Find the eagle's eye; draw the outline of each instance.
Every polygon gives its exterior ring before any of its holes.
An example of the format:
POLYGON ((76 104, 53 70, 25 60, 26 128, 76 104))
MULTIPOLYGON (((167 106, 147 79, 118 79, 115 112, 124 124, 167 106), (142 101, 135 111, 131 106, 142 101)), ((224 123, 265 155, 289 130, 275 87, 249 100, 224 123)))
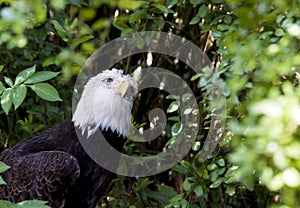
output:
POLYGON ((113 78, 107 78, 106 82, 111 83, 114 81, 113 78))

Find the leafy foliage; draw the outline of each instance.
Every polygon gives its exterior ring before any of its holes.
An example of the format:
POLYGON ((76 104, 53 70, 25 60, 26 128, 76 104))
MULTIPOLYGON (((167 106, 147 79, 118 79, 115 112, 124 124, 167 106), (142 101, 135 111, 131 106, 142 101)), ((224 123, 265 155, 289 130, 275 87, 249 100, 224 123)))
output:
POLYGON ((46 202, 39 201, 37 200, 23 201, 16 204, 14 204, 10 202, 2 200, 0 200, 0 206, 4 208, 49 208, 49 206, 45 206, 46 202))
POLYGON ((4 76, 4 80, 9 87, 5 88, 3 83, 1 81, 0 84, 2 93, 1 98, 1 104, 2 108, 7 115, 13 104, 15 110, 21 105, 25 98, 27 93, 27 87, 29 87, 41 98, 48 101, 61 101, 57 91, 54 87, 49 84, 45 83, 39 83, 56 77, 59 73, 48 71, 43 71, 35 73, 35 64, 34 66, 21 71, 17 75, 14 83, 9 77, 4 76))
MULTIPOLYGON (((190 40, 203 50, 209 57, 221 78, 227 100, 228 114, 226 130, 215 152, 204 162, 199 162, 199 155, 208 131, 211 113, 207 104, 207 78, 201 74, 195 74, 181 62, 176 62, 173 58, 158 54, 153 54, 152 66, 157 66, 171 70, 185 79, 196 97, 199 104, 201 130, 192 149, 186 157, 170 170, 155 176, 135 179, 119 176, 112 185, 112 191, 98 202, 104 207, 285 207, 297 207, 300 203, 300 139, 299 117, 300 111, 299 70, 300 60, 299 49, 300 30, 299 1, 243 0, 217 0, 123 1, 73 0, 49 1, 39 0, 32 4, 25 0, 13 1, 0 1, 0 80, 1 109, 0 114, 0 138, 3 147, 7 147, 70 116, 73 78, 80 70, 85 59, 104 43, 117 37, 138 31, 161 31, 173 33, 190 40)), ((144 156, 160 152, 172 142, 180 128, 179 105, 163 91, 149 89, 141 92, 137 99, 133 114, 139 128, 146 128, 150 125, 146 118, 151 109, 160 106, 166 113, 168 121, 164 133, 154 142, 143 144, 129 143, 126 147, 126 154, 144 156)), ((117 66, 122 68, 128 73, 140 66, 147 67, 147 54, 141 54, 121 61, 117 66)), ((136 47, 143 48, 143 41, 136 40, 136 47)), ((4 171, 6 167, 0 163, 0 169, 4 171)), ((0 202, 9 208, 10 203, 0 202)), ((31 207, 40 205, 34 203, 31 207)))

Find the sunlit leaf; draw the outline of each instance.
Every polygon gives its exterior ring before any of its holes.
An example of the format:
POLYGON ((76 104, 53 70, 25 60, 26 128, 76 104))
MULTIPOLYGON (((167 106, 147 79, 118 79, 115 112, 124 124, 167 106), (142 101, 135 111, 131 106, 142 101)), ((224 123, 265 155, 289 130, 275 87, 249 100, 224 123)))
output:
POLYGON ((0 177, 0 185, 6 185, 6 183, 3 179, 1 175, 0 177))
POLYGON ((177 4, 178 2, 178 0, 172 0, 169 4, 167 8, 171 8, 177 4))
POLYGON ((226 193, 231 196, 233 196, 235 193, 235 186, 231 185, 226 185, 226 189, 225 193, 226 193))
POLYGON ((13 82, 10 78, 5 76, 4 79, 5 83, 9 85, 11 88, 13 86, 13 82))
POLYGON ((217 161, 217 162, 219 166, 224 167, 225 165, 225 160, 222 158, 217 161))
POLYGON ((0 207, 3 208, 12 208, 13 204, 12 202, 4 200, 0 200, 0 207))
POLYGON ((170 105, 168 109, 167 110, 168 113, 172 113, 178 110, 179 108, 179 103, 177 101, 173 101, 170 105))
POLYGON ((12 97, 14 108, 16 109, 21 105, 25 98, 27 93, 27 87, 23 84, 21 85, 19 85, 15 87, 12 91, 12 97))
MULTIPOLYGON (((200 76, 201 78, 201 74, 200 73, 196 73, 198 74, 193 75, 191 79, 191 81, 193 81, 199 78, 200 76)), ((191 23, 190 22, 190 24, 191 24, 191 23)))
POLYGON ((190 191, 192 187, 192 184, 188 178, 186 178, 183 183, 183 189, 186 191, 190 191))
POLYGON ((41 98, 48 101, 62 101, 62 99, 60 98, 58 93, 56 89, 51 85, 47 83, 35 83, 37 84, 29 85, 32 90, 41 98))
POLYGON ((36 200, 27 200, 25 201, 20 202, 17 204, 21 206, 21 208, 51 208, 45 204, 48 202, 36 200))
POLYGON ((35 65, 31 67, 21 71, 17 76, 15 80, 15 85, 18 85, 23 82, 28 78, 35 73, 36 67, 36 65, 35 65))
POLYGON ((203 193, 203 187, 201 185, 197 185, 194 189, 195 194, 199 197, 199 196, 203 196, 204 191, 203 193))
POLYGON ((1 81, 0 82, 0 96, 1 94, 5 89, 5 87, 1 81))
POLYGON ((210 186, 210 188, 215 188, 219 186, 223 183, 223 178, 219 178, 213 182, 210 186))
POLYGON ((6 114, 7 116, 8 114, 8 113, 12 106, 12 101, 11 96, 12 98, 11 91, 12 91, 11 88, 7 88, 7 90, 6 88, 1 96, 1 104, 2 108, 6 114))
POLYGON ((176 136, 181 132, 182 128, 182 126, 180 122, 176 123, 171 127, 171 130, 172 136, 176 136))
POLYGON ((6 171, 11 167, 7 165, 3 162, 1 161, 0 161, 0 173, 2 173, 6 171))
POLYGON ((59 72, 43 71, 39 71, 41 72, 37 72, 27 79, 24 83, 27 84, 32 84, 45 81, 49 80, 55 77, 59 74, 61 73, 59 72))

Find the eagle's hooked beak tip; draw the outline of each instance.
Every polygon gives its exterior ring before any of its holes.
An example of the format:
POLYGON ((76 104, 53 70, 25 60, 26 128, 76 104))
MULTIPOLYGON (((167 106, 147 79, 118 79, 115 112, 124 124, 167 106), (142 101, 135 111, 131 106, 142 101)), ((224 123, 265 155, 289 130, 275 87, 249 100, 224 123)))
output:
POLYGON ((128 80, 124 79, 125 80, 122 80, 120 84, 120 85, 114 90, 122 96, 120 97, 124 97, 129 89, 130 88, 130 84, 129 84, 128 80))

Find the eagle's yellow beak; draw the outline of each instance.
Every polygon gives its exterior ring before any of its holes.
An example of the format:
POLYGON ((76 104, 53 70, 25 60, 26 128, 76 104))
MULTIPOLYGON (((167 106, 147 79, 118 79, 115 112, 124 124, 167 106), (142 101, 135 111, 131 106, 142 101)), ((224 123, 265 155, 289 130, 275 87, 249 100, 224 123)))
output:
POLYGON ((125 80, 122 80, 118 87, 115 88, 115 92, 118 93, 123 97, 125 96, 127 92, 130 87, 130 85, 128 81, 129 80, 123 79, 125 80))

